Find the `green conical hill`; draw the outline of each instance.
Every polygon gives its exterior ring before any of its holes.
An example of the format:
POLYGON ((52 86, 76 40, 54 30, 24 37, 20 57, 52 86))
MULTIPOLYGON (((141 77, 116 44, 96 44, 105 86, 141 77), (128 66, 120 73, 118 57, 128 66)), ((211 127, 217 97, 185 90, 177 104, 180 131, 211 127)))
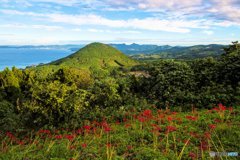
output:
POLYGON ((115 67, 132 66, 137 64, 138 63, 134 60, 123 54, 123 53, 116 49, 108 45, 100 43, 91 43, 78 51, 75 53, 69 56, 53 62, 52 61, 51 65, 56 65, 72 67, 86 69, 93 68, 106 69, 104 68, 115 67))

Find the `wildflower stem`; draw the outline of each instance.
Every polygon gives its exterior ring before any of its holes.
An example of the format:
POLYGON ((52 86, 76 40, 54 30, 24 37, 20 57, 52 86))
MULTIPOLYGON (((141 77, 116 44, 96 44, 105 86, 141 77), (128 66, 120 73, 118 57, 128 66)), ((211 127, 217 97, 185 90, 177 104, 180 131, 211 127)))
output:
POLYGON ((191 138, 191 136, 185 143, 178 157, 178 160, 181 160, 183 153, 187 145, 191 138))

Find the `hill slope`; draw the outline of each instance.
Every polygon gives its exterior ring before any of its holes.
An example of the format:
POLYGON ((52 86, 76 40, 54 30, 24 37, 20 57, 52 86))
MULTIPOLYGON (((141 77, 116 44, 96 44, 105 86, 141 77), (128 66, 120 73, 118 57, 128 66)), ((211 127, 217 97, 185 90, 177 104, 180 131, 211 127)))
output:
POLYGON ((49 64, 54 65, 68 66, 71 67, 87 69, 92 68, 99 68, 104 69, 109 67, 113 67, 132 66, 138 63, 137 62, 128 57, 118 50, 108 45, 107 45, 100 43, 91 43, 73 54, 69 56, 56 61, 55 61, 49 64))

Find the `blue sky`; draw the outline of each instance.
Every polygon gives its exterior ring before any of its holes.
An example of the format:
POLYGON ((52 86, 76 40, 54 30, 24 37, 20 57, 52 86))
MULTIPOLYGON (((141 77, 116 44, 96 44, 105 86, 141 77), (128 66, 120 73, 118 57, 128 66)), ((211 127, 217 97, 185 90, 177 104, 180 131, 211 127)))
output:
POLYGON ((214 44, 228 44, 233 41, 240 40, 240 0, 0 0, 0 45, 11 45, 66 44, 79 44, 97 41, 108 43, 137 43, 142 44, 177 45, 214 44))

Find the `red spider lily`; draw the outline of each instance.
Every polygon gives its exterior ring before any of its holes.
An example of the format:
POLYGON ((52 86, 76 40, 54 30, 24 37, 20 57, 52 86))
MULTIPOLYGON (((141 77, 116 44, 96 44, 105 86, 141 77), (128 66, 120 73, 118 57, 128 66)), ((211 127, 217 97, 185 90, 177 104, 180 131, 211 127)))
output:
POLYGON ((130 145, 128 145, 127 148, 128 150, 132 150, 134 148, 130 145))
POLYGON ((201 141, 200 144, 199 148, 204 151, 208 150, 209 147, 208 142, 204 141, 201 141))
POLYGON ((214 108, 211 110, 215 111, 220 112, 227 110, 226 106, 224 106, 224 105, 220 103, 219 105, 218 103, 218 108, 214 108))
POLYGON ((192 116, 186 116, 186 119, 193 121, 195 121, 199 118, 192 116))
POLYGON ((205 132, 204 135, 205 138, 210 139, 211 137, 211 133, 209 132, 205 132))
POLYGON ((189 133, 191 136, 196 138, 199 137, 197 133, 195 132, 189 132, 189 133))
POLYGON ((146 119, 144 117, 138 116, 138 120, 143 123, 143 121, 144 123, 146 119))
POLYGON ((138 115, 137 114, 133 114, 132 117, 135 119, 137 119, 138 115))
POLYGON ((77 131, 76 129, 76 134, 81 134, 82 132, 81 128, 80 130, 79 128, 77 131))
POLYGON ((233 111, 233 107, 229 107, 228 109, 231 113, 233 111))
POLYGON ((162 119, 166 116, 164 114, 160 114, 159 113, 158 118, 162 119))
POLYGON ((95 134, 97 130, 97 128, 95 127, 93 127, 92 130, 95 134))
POLYGON ((173 126, 167 126, 167 133, 173 132, 177 130, 177 128, 173 126))
POLYGON ((215 119, 214 122, 219 123, 222 121, 219 119, 215 119))
POLYGON ((81 146, 83 147, 81 148, 86 148, 87 146, 86 142, 85 144, 84 142, 81 146))
POLYGON ((177 112, 173 112, 170 114, 174 115, 179 114, 177 112))
POLYGON ((82 127, 84 128, 84 129, 88 131, 92 130, 91 129, 91 126, 87 125, 82 127))
POLYGON ((60 140, 61 139, 64 137, 61 135, 56 135, 55 138, 56 139, 60 140))
POLYGON ((85 133, 89 133, 91 130, 91 126, 87 125, 82 127, 85 129, 85 133))
POLYGON ((131 124, 125 124, 125 128, 130 128, 131 126, 131 124))
POLYGON ((211 113, 213 111, 217 111, 218 113, 219 109, 220 108, 213 108, 213 109, 208 111, 211 113))
POLYGON ((117 125, 121 124, 119 123, 121 122, 117 120, 115 123, 117 125))
POLYGON ((191 152, 188 153, 190 154, 188 154, 190 158, 195 159, 197 158, 197 155, 195 153, 191 152))
POLYGON ((10 132, 6 132, 6 136, 11 139, 11 140, 16 139, 14 135, 10 132))
POLYGON ((216 128, 216 125, 214 124, 209 124, 209 128, 212 130, 216 128))
POLYGON ((220 111, 225 111, 226 110, 226 106, 224 106, 224 105, 220 103, 218 106, 220 111))
POLYGON ((161 128, 156 124, 151 124, 152 128, 153 126, 153 131, 161 131, 161 128))
POLYGON ((17 143, 19 145, 24 145, 25 144, 24 141, 22 141, 18 140, 17 143))
POLYGON ((152 111, 148 109, 147 109, 143 111, 142 115, 146 117, 151 117, 152 115, 152 111))
POLYGON ((100 126, 100 123, 96 121, 94 121, 90 123, 94 126, 100 126))
POLYGON ((75 150, 76 148, 76 146, 72 145, 68 148, 71 150, 75 150))
POLYGON ((50 134, 51 133, 50 130, 40 130, 37 132, 45 134, 50 134))
POLYGON ((74 139, 74 135, 65 135, 65 138, 69 140, 69 141, 73 141, 74 139))
POLYGON ((109 143, 106 144, 107 148, 111 148, 109 147, 113 146, 109 143))
POLYGON ((105 127, 104 128, 104 132, 108 133, 109 132, 112 130, 109 126, 105 127))
POLYGON ((170 116, 169 116, 168 115, 167 120, 170 122, 174 120, 174 118, 170 116))
POLYGON ((108 127, 110 125, 105 121, 104 120, 101 124, 102 127, 108 127))
POLYGON ((181 124, 182 123, 182 119, 180 118, 176 118, 177 121, 181 124))

